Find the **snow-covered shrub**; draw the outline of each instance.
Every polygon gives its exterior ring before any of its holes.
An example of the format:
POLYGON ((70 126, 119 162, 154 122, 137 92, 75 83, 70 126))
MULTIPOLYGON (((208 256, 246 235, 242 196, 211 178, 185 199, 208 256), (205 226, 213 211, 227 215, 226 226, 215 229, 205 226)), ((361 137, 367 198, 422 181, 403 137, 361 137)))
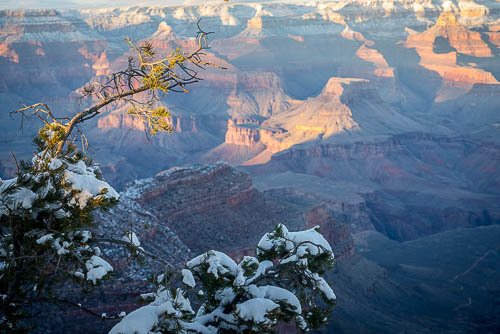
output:
POLYGON ((101 256, 99 247, 92 247, 93 235, 89 229, 93 226, 92 212, 97 209, 107 209, 118 201, 118 193, 108 184, 101 180, 101 174, 98 167, 75 150, 75 146, 70 144, 66 146, 63 152, 58 153, 57 148, 59 132, 57 124, 45 124, 34 141, 39 149, 30 163, 21 162, 16 178, 0 181, 0 331, 7 330, 16 331, 17 320, 25 315, 26 306, 37 301, 58 301, 51 289, 53 285, 71 279, 85 286, 96 284, 100 280, 106 278, 113 269, 101 256))
POLYGON ((125 317, 111 330, 109 334, 190 333, 272 333, 279 322, 293 322, 300 330, 305 331, 327 323, 330 309, 336 302, 336 297, 328 283, 322 276, 334 264, 334 256, 331 247, 316 228, 298 232, 289 232, 284 225, 279 225, 273 232, 265 234, 257 245, 256 252, 257 257, 245 256, 238 264, 226 254, 213 250, 198 256, 186 263, 186 268, 177 273, 168 272, 157 277, 158 288, 155 292, 142 295, 143 299, 150 300, 149 304, 134 311, 125 317), (198 306, 195 311, 193 304, 198 306))

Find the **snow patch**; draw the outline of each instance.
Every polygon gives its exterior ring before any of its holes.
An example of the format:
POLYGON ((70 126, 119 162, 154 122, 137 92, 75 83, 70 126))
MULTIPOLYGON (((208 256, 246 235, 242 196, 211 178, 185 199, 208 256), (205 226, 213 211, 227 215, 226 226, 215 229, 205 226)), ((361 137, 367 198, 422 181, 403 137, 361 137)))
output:
POLYGON ((44 244, 48 241, 49 241, 53 239, 53 234, 49 234, 45 235, 36 240, 36 243, 39 244, 44 244))
POLYGON ((236 314, 242 319, 264 324, 269 324, 273 322, 267 317, 268 313, 280 307, 279 305, 268 299, 262 298, 254 298, 240 304, 236 308, 236 314))
POLYGON ((248 288, 248 293, 257 298, 264 298, 269 299, 276 302, 284 302, 290 305, 293 311, 300 314, 302 310, 300 302, 296 296, 292 293, 286 289, 274 286, 266 285, 268 286, 262 286, 250 285, 248 288))
POLYGON ((93 255, 90 259, 86 261, 86 267, 88 271, 87 274, 87 280, 92 281, 96 285, 96 281, 101 279, 107 274, 113 270, 112 266, 106 261, 99 256, 93 255))
POLYGON ((52 158, 48 166, 49 169, 51 170, 55 170, 59 168, 63 165, 63 163, 60 159, 54 158, 52 158))
POLYGON ((188 286, 192 288, 195 286, 195 281, 193 275, 191 271, 187 269, 182 269, 181 274, 182 272, 183 279, 183 283, 188 286))
POLYGON ((133 244, 134 246, 138 247, 140 246, 140 242, 138 238, 134 232, 128 232, 124 237, 123 235, 122 241, 133 244))
POLYGON ((232 273, 230 274, 236 275, 237 271, 237 266, 233 259, 232 259, 227 255, 223 253, 216 251, 212 250, 208 252, 200 255, 196 257, 187 263, 187 267, 190 269, 193 269, 201 264, 208 263, 209 267, 207 272, 213 274, 217 278, 219 278, 219 274, 232 273))
POLYGON ((84 162, 80 161, 76 165, 68 164, 68 167, 64 174, 65 182, 71 186, 70 190, 76 190, 80 192, 73 199, 69 204, 77 205, 81 208, 85 208, 89 200, 95 198, 103 197, 109 199, 118 199, 119 195, 107 182, 97 179, 92 168, 86 166, 84 162))
POLYGON ((143 334, 148 334, 153 327, 158 323, 158 319, 157 306, 147 305, 136 310, 130 313, 126 316, 117 324, 112 328, 109 334, 122 334, 126 333, 143 334))

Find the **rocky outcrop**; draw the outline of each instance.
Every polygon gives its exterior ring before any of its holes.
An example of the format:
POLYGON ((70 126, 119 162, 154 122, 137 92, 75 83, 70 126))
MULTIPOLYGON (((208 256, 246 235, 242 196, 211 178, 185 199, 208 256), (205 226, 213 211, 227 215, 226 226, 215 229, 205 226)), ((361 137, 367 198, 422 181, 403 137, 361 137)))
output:
MULTIPOLYGON (((189 24, 201 15, 216 34, 205 59, 228 70, 212 68, 200 72, 201 80, 185 97, 170 93, 162 100, 175 114, 171 124, 177 129, 171 138, 153 139, 151 151, 160 151, 161 167, 200 161, 212 152, 219 158, 246 163, 264 163, 273 154, 297 145, 316 141, 357 140, 360 134, 372 136, 423 130, 431 124, 444 124, 434 112, 428 117, 420 116, 430 108, 428 98, 440 103, 464 94, 476 83, 498 84, 492 65, 497 56, 495 19, 498 12, 497 4, 489 1, 482 4, 461 1, 452 6, 410 1, 374 2, 343 1, 332 3, 303 5, 246 3, 237 6, 222 4, 158 7, 135 7, 115 9, 0 11, 0 90, 7 93, 0 98, 9 110, 29 92, 33 103, 46 96, 52 108, 61 113, 72 112, 78 108, 67 95, 95 78, 126 67, 130 51, 122 36, 129 36, 136 43, 149 39, 160 55, 167 55, 178 47, 187 52, 197 47, 189 24), (243 154, 235 154, 229 145, 242 146, 243 154), (449 53, 438 45, 440 40, 449 44, 449 53), (217 117, 217 125, 204 121, 210 117, 217 117), (241 124, 255 118, 257 126, 241 124)), ((127 116, 113 113, 105 114, 99 121, 99 142, 114 151, 113 164, 127 161, 135 172, 127 176, 129 180, 139 175, 144 166, 131 163, 137 154, 136 143, 143 143, 143 123, 127 116)))
POLYGON ((2 43, 4 44, 0 44, 0 57, 6 58, 7 60, 15 63, 19 63, 19 56, 9 43, 2 43))
POLYGON ((99 118, 98 123, 98 128, 105 130, 110 129, 123 129, 121 128, 143 131, 145 130, 145 126, 143 122, 140 118, 134 117, 130 115, 118 113, 111 113, 103 117, 99 118))
MULTIPOLYGON (((422 34, 428 36, 440 37, 448 39, 450 46, 456 49, 458 53, 466 54, 471 56, 480 57, 492 57, 491 51, 487 44, 482 39, 480 33, 469 30, 460 24, 453 13, 445 10, 439 17, 435 25, 422 34)), ((415 37, 408 39, 415 41, 415 37)))
POLYGON ((411 48, 415 48, 421 59, 419 64, 425 68, 437 72, 443 80, 454 82, 458 82, 472 84, 476 83, 497 84, 499 83, 492 73, 483 70, 474 66, 458 65, 457 60, 457 54, 459 53, 477 57, 491 57, 493 56, 489 47, 483 40, 480 33, 471 31, 459 23, 453 13, 448 11, 442 13, 439 17, 434 26, 421 33, 410 34, 407 39, 404 47, 411 48), (442 43, 449 43, 449 48, 435 44, 438 40, 442 43))
MULTIPOLYGON (((140 185, 127 188, 126 192, 134 193, 135 201, 147 210, 154 213, 163 224, 176 233, 183 242, 196 253, 212 249, 230 250, 243 249, 255 245, 261 235, 272 229, 279 219, 285 219, 293 216, 292 211, 288 213, 289 206, 281 204, 265 196, 253 188, 250 176, 235 169, 224 163, 218 163, 210 165, 171 169, 159 174, 147 182, 140 185)), ((295 217, 290 223, 291 228, 297 228, 300 224, 295 217)))
POLYGON ((364 43, 364 45, 373 46, 374 44, 373 42, 368 40, 364 37, 362 33, 352 30, 347 24, 346 27, 342 32, 340 36, 347 39, 359 41, 364 43))
POLYGON ((4 87, 3 91, 21 97, 23 101, 34 99, 42 99, 46 102, 53 101, 57 104, 67 104, 68 95, 71 91, 80 87, 91 79, 94 75, 106 73, 106 61, 104 52, 107 47, 106 42, 96 34, 82 26, 79 20, 71 17, 64 16, 54 10, 8 10, 0 12, 0 87, 4 87), (96 68, 92 67, 97 63, 96 68))
POLYGON ((296 102, 284 93, 281 80, 275 73, 269 72, 260 73, 256 72, 244 72, 233 76, 232 90, 227 98, 226 103, 230 108, 227 112, 232 118, 242 120, 246 119, 251 120, 267 118, 285 112, 296 102))
POLYGON ((356 126, 349 109, 341 100, 354 103, 356 99, 344 93, 344 87, 360 84, 364 80, 351 79, 331 78, 319 96, 300 103, 296 103, 296 107, 289 111, 263 121, 254 120, 236 121, 230 120, 226 137, 226 143, 229 138, 230 143, 252 146, 259 141, 263 143, 269 151, 274 153, 285 150, 295 144, 315 138, 319 135, 330 135, 341 130, 355 128, 356 126))
POLYGON ((237 120, 229 119, 227 131, 225 137, 225 143, 229 144, 233 144, 243 146, 255 146, 260 140, 260 132, 258 128, 259 122, 251 120, 237 120))
POLYGON ((107 75, 111 72, 110 67, 110 63, 107 57, 107 56, 106 52, 102 52, 98 59, 97 58, 91 68, 95 71, 95 75, 98 76, 103 75, 107 75))
POLYGON ((388 64, 384 58, 377 50, 370 48, 364 44, 357 50, 356 54, 359 58, 373 64, 375 66, 374 75, 378 77, 390 78, 394 78, 394 72, 392 68, 388 64))
MULTIPOLYGON (((142 131, 146 129, 145 125, 142 119, 130 115, 117 112, 114 112, 99 118, 97 126, 104 131, 114 129, 121 129, 125 130, 129 129, 133 130, 142 131)), ((169 118, 169 124, 171 125, 174 132, 179 133, 187 132, 196 133, 198 132, 197 125, 197 119, 193 116, 189 117, 173 116, 169 118)))
MULTIPOLYGON (((195 254, 211 249, 225 250, 239 256, 252 253, 256 244, 262 235, 271 230, 279 222, 286 224, 291 230, 304 229, 319 225, 339 256, 347 256, 353 253, 352 238, 346 226, 335 221, 326 206, 316 206, 291 204, 290 198, 271 193, 262 193, 254 188, 249 174, 240 171, 224 163, 212 164, 181 168, 174 168, 161 173, 150 179, 140 180, 126 187, 122 194, 125 199, 125 206, 135 207, 134 211, 142 210, 155 216, 155 224, 173 233, 195 254)), ((143 237, 151 241, 158 228, 157 227, 143 237)), ((161 247, 162 242, 157 240, 155 247, 161 247)), ((140 222, 145 219, 134 219, 140 222)))

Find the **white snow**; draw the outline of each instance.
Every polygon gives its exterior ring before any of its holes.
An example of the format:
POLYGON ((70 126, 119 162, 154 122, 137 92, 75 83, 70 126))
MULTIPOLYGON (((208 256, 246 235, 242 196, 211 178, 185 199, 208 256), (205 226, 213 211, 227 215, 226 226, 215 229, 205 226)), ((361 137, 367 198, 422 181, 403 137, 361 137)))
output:
POLYGON ((133 244, 134 246, 138 247, 140 246, 140 242, 138 238, 135 233, 131 231, 132 232, 128 232, 124 237, 123 235, 122 241, 133 244))
POLYGON ((79 277, 77 278, 83 279, 85 276, 82 272, 78 271, 74 273, 74 276, 79 277))
POLYGON ((245 277, 243 269, 239 267, 237 275, 233 282, 233 286, 238 287, 243 286, 246 281, 246 277, 245 277))
POLYGON ((324 295, 327 299, 331 301, 335 301, 336 300, 336 296, 333 291, 329 285, 319 274, 315 273, 313 275, 317 285, 317 287, 324 295))
POLYGON ((8 188, 11 186, 13 186, 17 181, 17 177, 14 178, 6 180, 2 180, 0 177, 0 193, 4 192, 8 188))
POLYGON ((137 199, 141 196, 143 192, 149 188, 150 186, 154 184, 154 179, 152 178, 149 178, 145 179, 135 180, 133 184, 125 189, 122 193, 125 197, 127 197, 131 199, 137 199))
POLYGON ((157 306, 147 305, 136 310, 130 313, 126 316, 117 324, 112 328, 109 334, 148 334, 153 327, 158 323, 158 319, 157 306))
POLYGON ((54 212, 54 216, 58 219, 66 218, 71 216, 72 215, 68 212, 62 209, 60 209, 54 212))
POLYGON ((259 323, 268 324, 272 321, 267 317, 268 313, 280 307, 279 305, 268 299, 262 298, 254 298, 240 304, 236 308, 236 314, 241 318, 245 320, 250 320, 259 323))
POLYGON ((59 168, 63 165, 63 163, 60 159, 54 158, 52 158, 48 166, 49 169, 51 170, 55 170, 59 168))
POLYGON ((36 199, 37 197, 35 193, 30 190, 25 188, 21 188, 15 195, 15 201, 18 202, 16 206, 20 205, 25 209, 31 208, 33 203, 36 199))
POLYGON ((57 254, 60 255, 64 255, 69 253, 69 251, 65 248, 71 245, 72 244, 67 241, 63 241, 61 246, 61 238, 59 237, 53 241, 53 247, 57 250, 57 254))
POLYGON ((193 275, 191 271, 187 269, 182 269, 181 274, 182 272, 183 279, 183 283, 192 288, 195 286, 195 281, 193 275))
MULTIPOLYGON (((195 317, 190 320, 180 320, 186 313, 195 315, 183 290, 179 289, 174 293, 162 285, 164 276, 158 276, 157 280, 160 285, 156 293, 144 294, 140 296, 149 300, 150 304, 125 317, 121 323, 115 326, 110 333, 115 334, 149 333, 160 320, 165 328, 178 328, 179 332, 216 333, 222 328, 230 330, 234 329, 239 320, 260 325, 264 328, 270 328, 276 324, 273 311, 289 312, 299 328, 307 331, 307 323, 301 315, 302 307, 299 299, 294 293, 293 286, 291 290, 273 285, 260 286, 254 283, 265 274, 279 281, 279 273, 271 269, 280 264, 267 260, 259 262, 258 258, 247 256, 238 264, 226 254, 212 250, 196 257, 186 264, 186 269, 181 269, 182 283, 191 288, 195 286, 194 273, 198 275, 212 275, 217 278, 231 279, 216 290, 210 298, 214 298, 218 305, 210 305, 205 301, 198 309, 195 317), (143 327, 137 328, 137 322, 143 322, 143 327), (236 300, 237 295, 244 298, 236 300), (230 311, 225 310, 230 305, 230 311)), ((306 289, 318 291, 328 300, 334 301, 336 297, 329 285, 318 273, 314 273, 307 269, 307 256, 316 256, 327 252, 331 253, 331 248, 327 241, 322 237, 317 228, 298 232, 289 232, 284 225, 280 225, 281 233, 272 232, 265 235, 259 243, 260 250, 270 250, 275 247, 283 248, 295 257, 294 261, 305 264, 302 274, 303 284, 311 283, 306 289)), ((203 296, 203 291, 199 290, 198 295, 203 296)), ((272 284, 270 279, 267 284, 272 284)))
POLYGON ((87 243, 88 240, 92 238, 92 233, 89 231, 86 230, 82 231, 78 231, 76 234, 82 237, 82 243, 87 243))
POLYGON ((216 251, 212 250, 208 252, 200 255, 191 260, 187 264, 188 269, 193 269, 198 266, 204 263, 208 263, 209 265, 207 272, 213 274, 217 279, 219 276, 219 274, 224 274, 229 272, 236 276, 237 270, 237 266, 233 259, 232 259, 227 255, 223 253, 216 251))
POLYGON ((262 250, 268 251, 275 247, 284 246, 287 251, 291 251, 294 247, 298 246, 297 255, 300 257, 306 254, 306 252, 312 255, 317 255, 328 251, 333 257, 333 253, 330 245, 326 239, 317 231, 318 227, 317 226, 308 230, 296 232, 289 232, 285 225, 281 224, 279 226, 281 229, 284 236, 283 238, 277 238, 274 236, 274 232, 266 233, 261 239, 258 244, 258 252, 259 254, 259 249, 262 250))
POLYGON ((64 176, 65 183, 70 185, 70 189, 79 191, 79 192, 70 204, 77 205, 81 208, 85 207, 90 199, 102 196, 109 199, 113 198, 118 199, 119 195, 107 182, 97 179, 91 167, 87 167, 83 161, 79 161, 78 164, 69 164, 64 176), (103 191, 108 191, 104 194, 102 194, 103 191))
POLYGON ((194 313, 189 302, 183 295, 183 290, 177 289, 175 293, 176 298, 173 298, 169 290, 162 287, 160 287, 155 295, 153 292, 150 297, 156 298, 153 302, 132 312, 127 315, 116 325, 112 328, 109 334, 149 334, 151 330, 158 322, 159 317, 165 314, 175 317, 181 317, 185 312, 190 313, 194 313))
POLYGON ((17 177, 12 179, 6 180, 0 180, 0 195, 2 198, 2 202, 0 208, 0 216, 9 214, 9 210, 16 210, 21 208, 26 209, 30 209, 37 198, 37 195, 29 189, 22 187, 18 188, 10 194, 5 192, 17 184, 17 177))
POLYGON ((168 302, 163 303, 158 306, 157 307, 157 313, 160 314, 174 315, 177 314, 177 310, 174 307, 171 301, 166 301, 168 302))
POLYGON ((36 240, 36 243, 39 244, 44 244, 48 241, 49 241, 53 239, 53 234, 49 234, 45 235, 36 240))
POLYGON ((151 292, 152 293, 145 293, 140 295, 140 298, 145 301, 147 301, 154 300, 156 296, 155 293, 151 292))
POLYGON ((246 284, 250 284, 260 277, 263 273, 264 274, 267 269, 273 267, 273 263, 270 261, 266 260, 261 262, 260 261, 257 271, 253 277, 249 278, 246 282, 246 284))
POLYGON ((97 280, 101 279, 107 274, 113 270, 112 266, 106 261, 99 256, 93 255, 90 259, 86 261, 86 267, 88 271, 87 274, 87 280, 91 281, 95 284, 97 280))
POLYGON ((276 302, 284 302, 290 305, 293 311, 297 312, 299 315, 302 311, 301 304, 297 297, 291 292, 283 288, 269 285, 265 286, 250 285, 248 288, 248 293, 257 298, 264 298, 269 299, 276 302))
POLYGON ((218 291, 217 291, 215 296, 222 306, 229 304, 233 302, 235 297, 236 297, 235 291, 231 287, 227 287, 223 289, 218 291))

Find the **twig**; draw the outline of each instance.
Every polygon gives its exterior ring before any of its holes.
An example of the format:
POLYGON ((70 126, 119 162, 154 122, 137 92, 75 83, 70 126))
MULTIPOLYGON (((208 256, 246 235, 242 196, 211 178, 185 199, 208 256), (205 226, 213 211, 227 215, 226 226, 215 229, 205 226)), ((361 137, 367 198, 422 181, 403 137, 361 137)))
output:
POLYGON ((10 153, 14 160, 16 165, 17 171, 16 175, 17 174, 18 176, 20 172, 20 168, 17 160, 13 152, 11 150, 10 153))
POLYGON ((44 297, 41 297, 40 300, 46 302, 50 304, 54 304, 61 308, 62 310, 66 310, 60 306, 59 303, 69 305, 77 308, 91 315, 104 320, 111 320, 120 319, 122 318, 118 315, 113 316, 109 316, 102 314, 100 314, 90 309, 83 306, 79 303, 76 303, 68 300, 52 297, 48 298, 44 297))
POLYGON ((133 244, 129 242, 117 239, 107 238, 94 238, 93 241, 98 242, 104 242, 116 244, 121 245, 128 247, 129 247, 134 250, 163 264, 173 269, 175 268, 175 266, 171 264, 171 263, 159 256, 145 250, 141 247, 136 246, 133 244))

